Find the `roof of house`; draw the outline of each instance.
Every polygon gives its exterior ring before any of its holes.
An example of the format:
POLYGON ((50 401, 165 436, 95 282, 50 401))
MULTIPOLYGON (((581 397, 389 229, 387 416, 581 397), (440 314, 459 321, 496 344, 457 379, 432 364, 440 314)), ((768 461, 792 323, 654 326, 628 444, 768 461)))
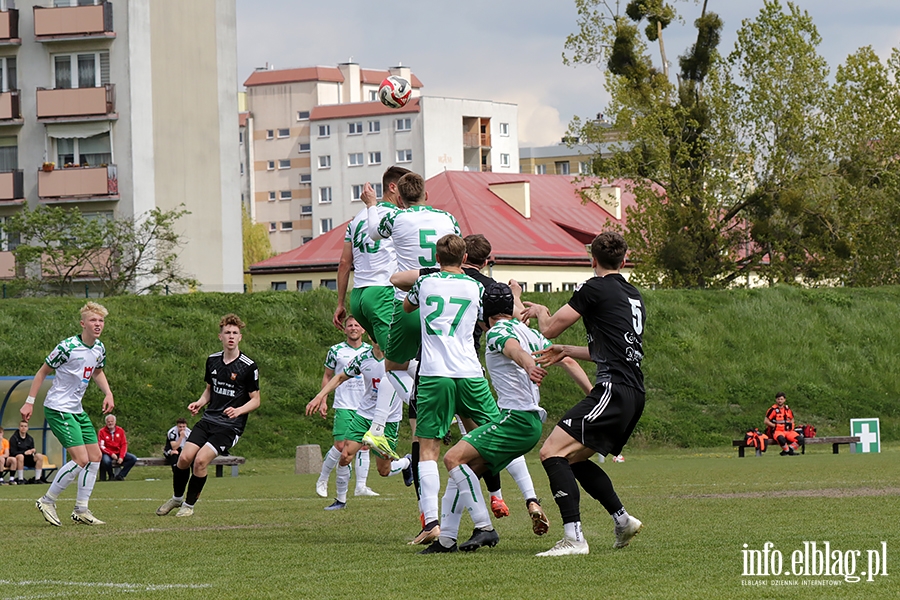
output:
MULTIPOLYGON (((583 202, 579 190, 600 182, 595 178, 581 179, 571 176, 446 171, 426 181, 428 204, 451 213, 457 218, 463 236, 482 232, 492 244, 492 257, 496 264, 546 266, 589 266, 590 260, 586 247, 598 233, 612 224, 624 225, 626 209, 634 204, 634 196, 628 191, 623 181, 614 181, 607 185, 621 187, 621 219, 617 220, 612 214, 594 202, 583 202), (490 189, 491 184, 528 182, 530 189, 530 218, 526 218, 490 189)), ((342 252, 345 223, 297 248, 251 266, 251 272, 323 271, 336 269, 342 252)))
POLYGON ((362 117, 386 114, 394 114, 420 112, 419 98, 413 98, 403 107, 398 109, 390 108, 379 101, 350 103, 334 105, 323 105, 315 107, 310 111, 310 121, 354 117, 362 117))
MULTIPOLYGON (((258 70, 253 72, 244 83, 244 87, 312 81, 336 82, 340 83, 345 80, 339 68, 335 67, 316 66, 310 67, 275 70, 258 70)), ((362 83, 371 84, 378 84, 391 74, 388 70, 360 69, 360 78, 362 83)), ((420 88, 424 86, 415 74, 411 74, 410 81, 413 88, 420 88)))
POLYGON ((249 112, 241 112, 238 114, 239 120, 239 127, 245 127, 250 114, 249 112))

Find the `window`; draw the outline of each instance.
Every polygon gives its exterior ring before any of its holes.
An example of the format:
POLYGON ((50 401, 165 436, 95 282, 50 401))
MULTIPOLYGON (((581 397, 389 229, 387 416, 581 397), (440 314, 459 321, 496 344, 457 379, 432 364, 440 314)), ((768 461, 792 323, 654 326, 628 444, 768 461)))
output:
POLYGON ((239 143, 242 144, 243 144, 244 140, 244 133, 243 131, 239 131, 239 143))
POLYGON ((402 150, 397 150, 397 161, 395 162, 401 163, 412 162, 412 153, 411 149, 406 149, 402 150))
POLYGON ((19 234, 9 234, 5 231, 4 226, 8 217, 4 217, 0 216, 0 251, 12 251, 20 244, 19 234))
POLYGON ((275 222, 270 222, 269 225, 269 231, 272 232, 276 231, 277 229, 277 223, 275 222))
POLYGON ((331 132, 330 127, 330 125, 319 125, 318 130, 318 136, 321 137, 329 137, 331 132))
POLYGON ((579 162, 579 174, 588 175, 592 173, 592 166, 590 162, 581 161, 583 162, 579 162))
POLYGON ((359 135, 363 133, 362 121, 358 122, 353 122, 349 123, 349 135, 359 135))
POLYGON ((381 164, 381 151, 375 152, 369 152, 368 159, 370 165, 376 165, 381 164))
POLYGON ((563 175, 569 175, 570 171, 569 162, 567 161, 556 161, 555 164, 556 174, 563 175))
POLYGON ((348 165, 352 167, 355 166, 363 166, 363 153, 350 153, 348 156, 348 165))
POLYGON ((17 82, 16 57, 4 57, 0 59, 0 83, 2 83, 2 91, 6 92, 17 89, 17 82))
POLYGON ((529 285, 525 282, 521 282, 520 280, 519 284, 522 289, 523 292, 527 292, 527 285, 529 285))
POLYGON ((301 209, 301 216, 308 216, 312 214, 312 206, 310 205, 304 205, 300 207, 301 209))
POLYGON ((310 151, 310 144, 308 143, 300 143, 298 147, 298 151, 301 153, 310 151))
POLYGON ((361 194, 364 186, 359 184, 351 186, 351 201, 357 201, 361 200, 361 194))
POLYGON ((331 167, 331 155, 323 155, 318 157, 318 165, 320 169, 326 169, 331 167))
POLYGON ((268 171, 272 171, 275 170, 275 161, 269 160, 271 161, 267 161, 267 169, 268 171))
POLYGON ((298 111, 297 114, 297 120, 300 121, 308 120, 310 116, 310 112, 308 111, 298 111))
POLYGON ((110 136, 109 132, 105 132, 98 135, 86 138, 55 138, 57 161, 57 165, 62 166, 69 164, 87 165, 98 166, 112 163, 110 136))
POLYGON ((380 131, 380 121, 369 121, 368 124, 368 129, 369 133, 379 133, 380 131))
POLYGON ((291 200, 292 196, 292 194, 290 190, 281 190, 279 194, 279 199, 282 200, 291 200))
POLYGON ((270 129, 266 130, 266 139, 269 140, 275 139, 274 138, 274 131, 275 130, 270 129))
POLYGON ((505 153, 501 153, 500 156, 500 166, 503 167, 508 168, 510 165, 510 155, 505 153))
POLYGON ((312 241, 313 238, 310 236, 304 236, 301 243, 304 244, 309 242, 312 241))
POLYGON ((502 123, 502 121, 499 125, 499 132, 501 136, 509 136, 509 124, 507 123, 502 123))
POLYGON ((280 170, 287 169, 291 168, 290 159, 279 159, 278 164, 278 169, 280 170))
POLYGON ((245 167, 243 161, 240 165, 240 175, 244 175, 245 167))
POLYGON ((322 279, 320 286, 326 288, 330 290, 336 291, 337 287, 335 279, 322 279))
POLYGON ((546 164, 539 164, 534 166, 534 170, 535 174, 546 174, 546 164))
POLYGON ((411 118, 402 118, 396 120, 396 131, 407 131, 411 130, 411 118))
POLYGON ((268 194, 268 200, 271 201, 275 201, 276 199, 276 192, 274 191, 269 191, 268 194))
POLYGON ((311 174, 301 174, 300 177, 300 184, 310 184, 311 182, 311 174))
POLYGON ((285 222, 281 222, 281 230, 284 231, 292 231, 292 221, 283 221, 285 222))
POLYGON ((279 128, 277 131, 277 136, 279 139, 284 138, 286 138, 290 136, 290 132, 289 128, 279 128))
POLYGON ((377 101, 378 99, 377 94, 377 90, 369 90, 369 101, 377 101))
POLYGON ((374 188, 376 196, 376 198, 380 199, 383 198, 383 188, 382 183, 376 183, 375 185, 374 183, 374 188))
POLYGON ((17 136, 9 136, 7 137, 0 137, 0 172, 8 172, 18 170, 18 157, 17 136))
POLYGON ((332 229, 332 221, 331 217, 326 219, 320 219, 320 234, 326 233, 332 229))
POLYGON ((80 88, 99 87, 109 83, 109 51, 98 52, 63 54, 57 54, 52 56, 53 80, 56 89, 80 88))
POLYGON ((545 282, 535 283, 534 292, 552 292, 552 287, 551 283, 545 282))
POLYGON ((568 283, 563 283, 562 286, 562 291, 570 292, 574 292, 576 285, 575 283, 570 282, 568 283))
POLYGON ((332 203, 332 187, 320 187, 319 190, 319 203, 332 203))
POLYGON ((274 291, 286 291, 287 289, 287 282, 272 282, 271 285, 271 289, 274 291))
POLYGON ((312 291, 312 281, 308 280, 299 280, 296 282, 297 286, 297 291, 301 292, 312 291))

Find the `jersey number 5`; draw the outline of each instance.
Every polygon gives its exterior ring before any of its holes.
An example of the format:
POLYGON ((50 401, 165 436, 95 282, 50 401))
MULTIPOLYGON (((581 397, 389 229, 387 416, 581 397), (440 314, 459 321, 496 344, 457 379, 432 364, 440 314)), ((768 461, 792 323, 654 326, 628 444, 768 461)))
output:
POLYGON ((641 335, 643 326, 642 321, 642 311, 641 300, 629 298, 629 300, 633 317, 633 328, 636 335, 641 335))
POLYGON ((436 265, 436 243, 428 240, 429 237, 437 237, 437 231, 424 229, 419 231, 419 243, 423 253, 427 252, 430 257, 423 256, 419 256, 418 260, 421 267, 432 267, 436 265))

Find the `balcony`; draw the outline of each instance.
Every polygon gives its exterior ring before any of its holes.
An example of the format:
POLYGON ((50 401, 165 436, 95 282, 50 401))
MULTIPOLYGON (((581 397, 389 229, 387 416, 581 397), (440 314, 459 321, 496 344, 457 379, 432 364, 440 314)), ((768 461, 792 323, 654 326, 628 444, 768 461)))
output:
POLYGON ((490 148, 491 141, 490 138, 490 134, 468 133, 464 133, 464 137, 463 144, 465 148, 480 148, 478 147, 490 148))
POLYGON ((42 170, 38 172, 38 195, 41 201, 47 203, 93 200, 119 200, 118 189, 117 170, 115 165, 94 167, 77 167, 58 169, 47 171, 42 170))
POLYGON ((41 121, 79 121, 102 120, 116 118, 115 109, 115 87, 112 83, 100 87, 67 89, 69 88, 51 89, 37 88, 37 118, 41 121))
POLYGON ((0 172, 0 206, 11 204, 18 204, 24 202, 24 179, 22 170, 15 170, 6 172, 0 172))
POLYGON ((98 38, 114 38, 112 6, 111 2, 103 2, 97 5, 66 7, 48 7, 34 6, 34 33, 36 41, 46 42, 98 38))
POLYGON ((19 14, 17 9, 10 9, 0 12, 0 46, 9 45, 21 45, 21 39, 19 36, 18 28, 19 14))
POLYGON ((19 94, 19 90, 10 90, 12 91, 0 93, 0 125, 15 124, 21 124, 22 120, 19 94))

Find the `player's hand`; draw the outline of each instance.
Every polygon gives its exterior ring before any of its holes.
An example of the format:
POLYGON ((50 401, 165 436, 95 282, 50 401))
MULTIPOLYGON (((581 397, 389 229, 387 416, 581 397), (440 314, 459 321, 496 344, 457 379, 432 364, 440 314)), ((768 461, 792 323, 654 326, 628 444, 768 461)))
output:
POLYGON ((343 330, 344 326, 343 323, 347 316, 347 312, 343 304, 339 304, 334 313, 333 318, 333 324, 338 330, 343 330))
POLYGON ((508 284, 515 298, 516 297, 520 297, 523 291, 521 285, 514 279, 510 279, 508 284))
POLYGON ((374 189, 369 182, 366 182, 364 186, 363 190, 361 194, 361 199, 368 208, 374 206, 377 202, 377 198, 374 189))
POLYGON ((533 318, 537 318, 541 314, 550 315, 549 309, 545 306, 535 303, 527 301, 524 301, 525 310, 523 311, 522 320, 533 318))
POLYGON ((554 344, 542 350, 539 350, 533 353, 533 355, 537 364, 542 367, 546 367, 555 364, 567 356, 565 346, 554 344))
POLYGON ((194 402, 190 404, 187 407, 191 414, 195 416, 198 414, 200 407, 198 402, 194 402))
POLYGON ((318 412, 322 417, 324 419, 327 415, 327 404, 322 397, 317 395, 314 399, 309 402, 306 407, 305 414, 308 416, 312 415, 318 412))
POLYGON ((20 414, 23 420, 27 422, 29 421, 32 415, 33 411, 33 404, 27 404, 27 403, 22 406, 20 410, 20 414))
POLYGON ((113 396, 109 393, 104 399, 102 406, 102 414, 108 414, 112 412, 115 406, 113 396))
POLYGON ((543 379, 547 375, 547 371, 542 367, 535 364, 531 367, 525 370, 529 376, 530 380, 536 384, 540 385, 543 379))
POLYGON ((237 409, 237 408, 229 406, 224 409, 223 413, 229 418, 233 419, 241 415, 240 414, 237 409))

